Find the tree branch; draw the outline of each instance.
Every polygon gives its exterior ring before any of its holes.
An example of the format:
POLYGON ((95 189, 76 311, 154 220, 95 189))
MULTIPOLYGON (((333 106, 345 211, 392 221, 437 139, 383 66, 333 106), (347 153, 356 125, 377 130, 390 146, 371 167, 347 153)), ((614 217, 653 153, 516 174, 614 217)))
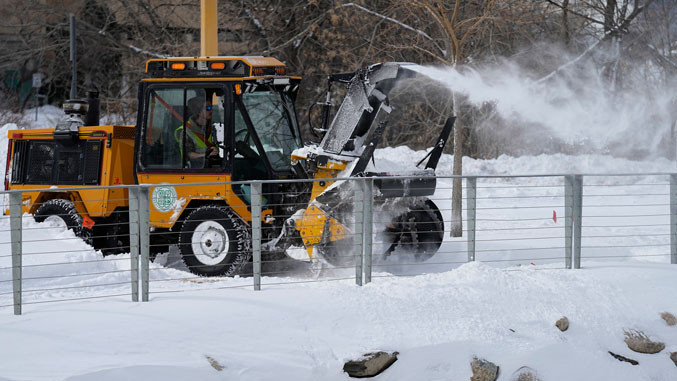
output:
POLYGON ((342 7, 354 7, 372 15, 376 16, 396 24, 406 29, 414 32, 433 42, 436 48, 443 54, 445 53, 435 42, 433 38, 423 31, 412 27, 400 21, 371 10, 360 5, 353 3, 347 3, 342 5, 342 7))

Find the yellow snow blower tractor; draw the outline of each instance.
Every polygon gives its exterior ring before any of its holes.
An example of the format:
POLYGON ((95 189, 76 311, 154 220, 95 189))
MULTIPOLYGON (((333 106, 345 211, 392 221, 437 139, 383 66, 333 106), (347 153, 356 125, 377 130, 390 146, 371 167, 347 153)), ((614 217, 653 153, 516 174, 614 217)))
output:
POLYGON ((387 123, 391 109, 387 95, 397 81, 413 75, 407 63, 380 63, 354 73, 331 75, 328 82, 346 86, 346 96, 329 124, 329 91, 323 113, 321 144, 304 147, 294 105, 301 78, 287 74, 285 64, 271 57, 180 57, 149 60, 146 65, 147 77, 139 82, 137 126, 99 126, 97 97, 93 94, 88 100, 67 102, 67 117, 53 129, 10 130, 6 189, 23 189, 23 212, 32 213, 37 221, 51 220, 62 223, 106 254, 124 252, 129 245, 127 189, 89 189, 100 185, 150 184, 150 206, 151 250, 159 253, 176 244, 187 267, 195 274, 210 276, 238 274, 251 257, 251 180, 286 180, 263 184, 263 254, 278 258, 292 247, 305 249, 309 257, 318 257, 332 264, 340 263, 339 251, 346 250, 352 207, 345 196, 351 182, 330 181, 338 177, 376 176, 374 207, 399 211, 381 230, 389 242, 383 255, 395 255, 400 251, 412 252, 417 260, 426 260, 438 250, 443 238, 444 224, 438 207, 427 197, 434 193, 436 181, 434 171, 455 120, 449 118, 427 159, 426 168, 409 174, 407 179, 387 178, 385 173, 366 172, 387 123), (59 190, 77 185, 77 190, 59 190))

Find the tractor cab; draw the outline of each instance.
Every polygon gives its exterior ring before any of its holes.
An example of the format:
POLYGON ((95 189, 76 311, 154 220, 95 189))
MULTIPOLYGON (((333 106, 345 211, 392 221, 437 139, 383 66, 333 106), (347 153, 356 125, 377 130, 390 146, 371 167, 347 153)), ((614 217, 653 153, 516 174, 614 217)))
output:
MULTIPOLYGON (((140 83, 139 94, 141 106, 139 111, 135 169, 139 183, 189 183, 289 178, 293 174, 290 158, 293 151, 303 146, 294 105, 300 81, 299 77, 287 76, 285 65, 276 59, 268 57, 217 57, 199 58, 180 58, 154 59, 147 61, 146 72, 149 76, 140 83)), ((249 205, 249 192, 246 186, 236 185, 213 196, 219 196, 232 192, 249 205)))

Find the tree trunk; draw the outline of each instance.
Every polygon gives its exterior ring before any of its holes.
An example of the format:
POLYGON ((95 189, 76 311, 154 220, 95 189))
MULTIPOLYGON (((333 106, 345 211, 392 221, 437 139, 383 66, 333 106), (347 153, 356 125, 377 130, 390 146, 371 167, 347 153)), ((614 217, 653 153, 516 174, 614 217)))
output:
MULTIPOLYGON (((452 201, 452 211, 450 233, 450 237, 461 237, 463 228, 462 219, 462 178, 453 178, 452 201)), ((460 121, 458 117, 458 109, 456 93, 452 93, 454 115, 457 117, 454 126, 454 149, 453 172, 453 176, 462 176, 462 151, 464 138, 460 121)))
POLYGON ((564 43, 566 47, 569 47, 570 43, 569 25, 568 16, 568 10, 569 0, 564 0, 562 4, 562 12, 563 10, 562 19, 562 31, 564 43))
POLYGON ((615 19, 614 15, 617 4, 617 0, 607 0, 604 11, 604 31, 606 35, 613 31, 616 31, 615 19))

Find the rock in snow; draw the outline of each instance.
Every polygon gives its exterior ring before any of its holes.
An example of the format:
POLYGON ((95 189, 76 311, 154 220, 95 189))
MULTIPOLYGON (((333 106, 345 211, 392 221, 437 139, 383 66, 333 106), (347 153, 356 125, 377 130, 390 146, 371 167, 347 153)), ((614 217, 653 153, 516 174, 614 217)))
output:
POLYGON ((668 312, 665 312, 661 313, 661 318, 665 321, 668 326, 673 326, 677 325, 677 318, 672 314, 668 312))
POLYGON ((538 374, 535 370, 527 366, 522 366, 524 367, 519 368, 516 372, 511 375, 510 381, 542 381, 538 374))
POLYGON ((569 322, 567 317, 565 316, 561 318, 555 323, 555 324, 558 329, 563 332, 569 329, 569 322))
POLYGON ((671 352, 670 354, 670 358, 675 364, 677 367, 677 352, 671 352))
POLYGON ((493 381, 497 379, 499 370, 499 367, 493 363, 483 359, 479 359, 475 357, 471 362, 471 366, 472 372, 471 381, 493 381))
POLYGON ((653 354, 657 353, 661 351, 665 348, 665 344, 661 342, 655 342, 650 339, 644 332, 636 330, 625 331, 625 342, 630 349, 638 353, 653 354))
POLYGON ((392 365, 397 359, 398 352, 394 352, 390 354, 386 352, 380 351, 379 352, 367 353, 361 359, 355 360, 351 360, 345 363, 343 368, 344 372, 348 373, 350 377, 360 378, 371 377, 378 375, 392 365))
POLYGON ((633 365, 638 365, 639 363, 638 361, 631 359, 615 353, 608 351, 609 354, 618 360, 621 361, 627 362, 633 365))

